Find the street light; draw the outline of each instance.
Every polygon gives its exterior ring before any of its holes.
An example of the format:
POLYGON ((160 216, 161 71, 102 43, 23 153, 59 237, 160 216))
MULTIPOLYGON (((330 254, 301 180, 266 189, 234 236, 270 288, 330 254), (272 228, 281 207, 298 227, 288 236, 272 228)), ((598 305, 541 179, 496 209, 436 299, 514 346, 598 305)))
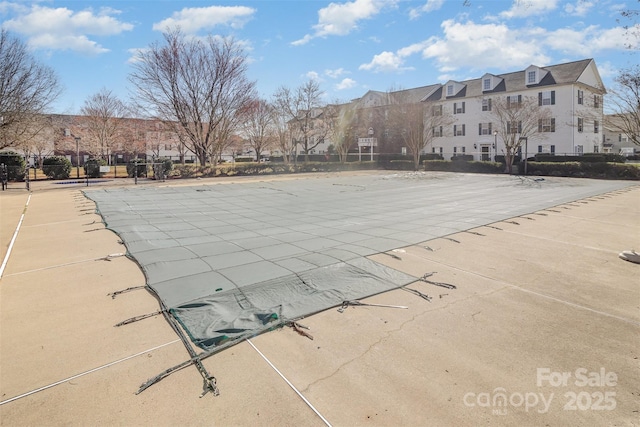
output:
POLYGON ((521 137, 519 138, 520 144, 523 140, 525 143, 525 150, 524 169, 524 175, 527 175, 527 167, 528 147, 528 138, 526 137, 521 137))
POLYGON ((79 179, 79 143, 81 138, 79 137, 75 137, 76 147, 76 163, 77 179, 79 179))
POLYGON ((494 132, 494 145, 493 147, 495 151, 495 156, 494 161, 497 161, 497 157, 498 153, 497 148, 497 138, 498 132, 496 129, 494 132))

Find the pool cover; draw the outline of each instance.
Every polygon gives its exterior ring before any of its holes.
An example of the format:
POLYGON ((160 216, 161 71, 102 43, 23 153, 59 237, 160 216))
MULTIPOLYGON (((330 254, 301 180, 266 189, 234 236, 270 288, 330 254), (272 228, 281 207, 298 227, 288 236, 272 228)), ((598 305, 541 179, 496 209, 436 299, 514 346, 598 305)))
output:
POLYGON ((180 186, 89 189, 85 195, 95 201, 106 226, 121 237, 130 256, 138 262, 144 272, 148 286, 158 295, 163 306, 181 325, 195 344, 208 352, 222 344, 252 336, 258 332, 339 305, 409 284, 417 279, 371 260, 367 256, 410 245, 627 186, 625 182, 551 178, 536 180, 503 175, 480 175, 437 173, 372 174, 358 176, 324 175, 274 180, 180 186))

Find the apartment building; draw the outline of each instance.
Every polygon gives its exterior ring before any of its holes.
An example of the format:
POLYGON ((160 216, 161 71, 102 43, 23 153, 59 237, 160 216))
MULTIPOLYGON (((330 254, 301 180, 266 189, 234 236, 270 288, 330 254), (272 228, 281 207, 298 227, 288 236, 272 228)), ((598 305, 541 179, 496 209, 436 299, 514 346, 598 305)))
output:
POLYGON ((440 154, 446 159, 463 154, 472 156, 476 160, 491 160, 505 152, 505 142, 511 133, 511 139, 523 137, 522 154, 532 155, 538 153, 579 155, 585 153, 602 151, 603 137, 603 97, 606 92, 594 60, 586 59, 578 61, 543 67, 532 65, 523 70, 502 74, 486 73, 479 78, 461 81, 450 80, 444 84, 435 84, 412 89, 384 92, 370 91, 350 104, 361 110, 359 128, 372 130, 377 140, 376 151, 382 153, 406 153, 408 148, 402 145, 402 138, 394 137, 393 124, 388 123, 388 109, 394 104, 401 102, 422 104, 425 117, 424 129, 426 145, 422 152, 440 154), (519 120, 503 125, 495 111, 499 101, 517 108, 525 102, 533 103, 546 113, 525 133, 519 120), (448 117, 434 127, 429 115, 439 115, 448 117))

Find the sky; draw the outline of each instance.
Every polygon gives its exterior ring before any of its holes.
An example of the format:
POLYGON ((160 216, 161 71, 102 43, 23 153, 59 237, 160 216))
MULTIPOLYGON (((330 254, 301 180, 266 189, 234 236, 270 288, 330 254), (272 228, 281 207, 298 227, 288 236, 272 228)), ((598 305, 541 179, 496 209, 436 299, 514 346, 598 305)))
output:
POLYGON ((632 42, 622 26, 635 24, 621 16, 622 9, 638 9, 638 0, 370 0, 334 1, 308 0, 182 1, 174 0, 0 1, 0 25, 25 42, 36 59, 54 69, 62 82, 63 94, 52 107, 52 113, 77 114, 88 98, 105 88, 126 102, 132 95, 128 79, 136 52, 162 40, 162 33, 178 26, 184 34, 196 36, 216 35, 232 37, 243 46, 248 62, 248 78, 254 82, 261 97, 269 100, 280 86, 295 89, 311 79, 319 81, 326 102, 345 102, 362 96, 369 90, 386 91, 481 77, 486 72, 497 74, 522 70, 530 65, 545 66, 589 58, 595 60, 605 85, 609 86, 620 69, 639 63, 638 51, 626 48, 632 42))

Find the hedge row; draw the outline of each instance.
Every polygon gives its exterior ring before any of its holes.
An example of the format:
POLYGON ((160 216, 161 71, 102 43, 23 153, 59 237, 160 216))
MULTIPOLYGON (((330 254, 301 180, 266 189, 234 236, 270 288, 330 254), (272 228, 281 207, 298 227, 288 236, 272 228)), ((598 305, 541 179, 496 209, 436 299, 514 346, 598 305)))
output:
POLYGON ((561 163, 570 162, 607 162, 624 163, 628 159, 624 156, 619 154, 607 153, 586 153, 579 156, 559 155, 557 156, 552 154, 542 153, 534 156, 536 162, 557 162, 561 163))
MULTIPOLYGON (((527 167, 527 171, 528 175, 556 176, 569 177, 578 177, 608 179, 615 179, 640 180, 640 167, 632 164, 609 163, 597 162, 568 162, 564 163, 544 162, 528 162, 527 167)), ((524 169, 523 164, 520 164, 520 170, 524 169)))
POLYGON ((474 161, 463 161, 459 160, 453 161, 437 160, 423 161, 424 170, 429 171, 464 172, 473 173, 486 173, 497 174, 505 172, 505 165, 501 163, 474 161))
POLYGON ((203 177, 232 176, 258 175, 281 174, 313 172, 330 172, 377 169, 377 163, 375 162, 350 162, 346 163, 332 162, 312 162, 292 164, 278 163, 247 163, 225 164, 214 167, 201 167, 196 169, 184 167, 176 167, 173 176, 188 177, 195 175, 203 177))

